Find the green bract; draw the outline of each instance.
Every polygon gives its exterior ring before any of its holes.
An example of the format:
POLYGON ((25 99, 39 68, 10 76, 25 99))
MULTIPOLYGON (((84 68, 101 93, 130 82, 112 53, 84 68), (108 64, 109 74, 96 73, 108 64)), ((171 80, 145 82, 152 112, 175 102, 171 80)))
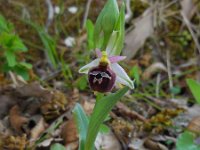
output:
POLYGON ((117 2, 116 0, 108 0, 108 1, 99 15, 96 22, 94 30, 94 43, 96 48, 101 48, 99 49, 105 50, 105 49, 107 45, 111 35, 114 30, 115 27, 119 17, 119 11, 118 7, 117 2))
POLYGON ((116 23, 115 27, 112 33, 108 43, 106 47, 106 51, 108 51, 110 56, 116 55, 120 55, 121 52, 124 44, 125 29, 124 24, 125 26, 125 8, 124 4, 122 4, 118 19, 116 23))

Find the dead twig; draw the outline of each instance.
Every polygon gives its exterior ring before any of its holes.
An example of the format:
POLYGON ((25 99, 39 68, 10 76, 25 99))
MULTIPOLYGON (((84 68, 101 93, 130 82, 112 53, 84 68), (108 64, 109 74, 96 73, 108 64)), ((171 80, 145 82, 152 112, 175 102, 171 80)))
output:
POLYGON ((86 6, 86 10, 84 14, 83 21, 82 28, 84 28, 88 17, 89 11, 92 1, 93 0, 88 0, 86 6))
POLYGON ((157 76, 156 81, 156 98, 159 98, 160 86, 161 76, 160 72, 157 76))
MULTIPOLYGON (((168 49, 166 53, 167 65, 167 70, 169 82, 169 88, 172 89, 173 87, 173 82, 171 69, 170 56, 170 52, 168 49)), ((173 95, 172 96, 173 98, 173 95)))
POLYGON ((123 115, 127 116, 132 119, 137 119, 141 121, 145 122, 148 120, 136 112, 132 110, 129 110, 131 109, 127 107, 127 106, 120 102, 119 101, 116 105, 116 106, 120 113, 125 114, 123 115))
POLYGON ((131 8, 130 4, 130 0, 126 0, 126 7, 127 13, 125 15, 125 21, 128 22, 129 22, 133 14, 131 8))
POLYGON ((54 17, 54 11, 53 6, 51 0, 46 0, 46 4, 48 8, 48 15, 46 23, 46 27, 45 28, 46 32, 48 32, 48 29, 52 22, 54 17))

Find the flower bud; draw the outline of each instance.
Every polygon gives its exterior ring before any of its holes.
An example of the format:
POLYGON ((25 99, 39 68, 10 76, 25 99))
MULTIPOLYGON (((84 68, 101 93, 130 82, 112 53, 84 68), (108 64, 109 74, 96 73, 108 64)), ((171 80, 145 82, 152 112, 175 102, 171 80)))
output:
POLYGON ((114 29, 118 19, 119 15, 119 11, 118 7, 117 2, 116 0, 108 0, 106 4, 103 9, 99 15, 95 24, 94 33, 94 39, 95 47, 105 49, 107 44, 114 29), (103 32, 103 36, 102 38, 102 34, 103 32), (103 37, 103 42, 102 40, 103 37))
POLYGON ((88 76, 89 82, 91 89, 95 91, 102 92, 102 93, 111 91, 114 86, 116 78, 116 74, 112 71, 108 65, 103 65, 99 64, 99 66, 93 68, 88 72, 88 76))

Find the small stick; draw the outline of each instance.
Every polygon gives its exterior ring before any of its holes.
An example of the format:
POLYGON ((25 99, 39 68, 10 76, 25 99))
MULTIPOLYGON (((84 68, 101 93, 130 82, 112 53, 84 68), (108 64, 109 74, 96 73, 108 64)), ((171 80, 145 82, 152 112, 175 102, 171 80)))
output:
POLYGON ((9 74, 13 83, 15 87, 19 86, 19 85, 15 76, 13 73, 14 72, 9 71, 9 74))
POLYGON ((52 22, 54 17, 54 11, 53 6, 51 0, 46 0, 46 4, 48 8, 48 15, 46 23, 46 29, 45 27, 46 31, 47 33, 48 31, 48 29, 52 22))
POLYGON ((161 78, 161 74, 160 73, 157 75, 156 82, 156 98, 159 98, 159 91, 161 90, 159 90, 161 78))
POLYGON ((130 0, 126 0, 126 6, 127 12, 125 16, 125 21, 128 22, 129 22, 133 14, 131 8, 130 4, 130 0))
MULTIPOLYGON (((168 54, 166 54, 167 62, 167 70, 168 74, 169 84, 170 89, 174 88, 173 87, 173 82, 171 69, 170 56, 170 52, 168 49, 166 53, 168 54)), ((173 98, 173 93, 172 96, 173 98)))
POLYGON ((82 28, 84 28, 88 17, 89 11, 92 1, 93 0, 88 0, 86 6, 86 10, 84 14, 83 21, 82 28))

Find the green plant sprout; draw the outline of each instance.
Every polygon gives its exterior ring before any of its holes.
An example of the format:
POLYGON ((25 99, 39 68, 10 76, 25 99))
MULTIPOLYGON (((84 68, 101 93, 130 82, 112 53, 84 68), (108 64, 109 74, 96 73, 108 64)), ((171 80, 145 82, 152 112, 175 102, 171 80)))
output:
POLYGON ((0 53, 2 54, 4 54, 0 56, 1 63, 0 64, 1 65, 3 66, 0 68, 4 68, 0 71, 7 72, 12 71, 21 76, 26 80, 30 79, 29 78, 28 70, 32 68, 32 65, 24 61, 20 61, 17 55, 23 52, 27 52, 27 48, 26 47, 23 43, 21 39, 14 33, 14 28, 12 24, 6 21, 4 17, 1 14, 0 16, 0 53))
POLYGON ((94 144, 97 134, 104 129, 104 131, 107 131, 103 123, 106 118, 113 107, 125 94, 129 89, 134 89, 134 83, 129 77, 125 71, 118 63, 118 62, 126 58, 123 56, 119 56, 122 50, 124 42, 125 26, 124 28, 125 20, 125 7, 123 3, 119 12, 117 1, 115 0, 108 0, 98 17, 94 27, 91 21, 87 21, 86 25, 88 36, 88 48, 91 50, 96 50, 97 58, 88 64, 82 67, 78 72, 87 74, 90 87, 93 91, 99 92, 97 94, 97 98, 93 112, 90 117, 87 116, 80 104, 76 104, 76 105, 73 111, 79 133, 79 150, 94 150, 94 144), (120 89, 115 93, 110 93, 115 85, 119 84, 125 85, 125 87, 120 89), (105 97, 105 92, 107 94, 105 97))
POLYGON ((45 51, 44 51, 46 55, 48 60, 52 66, 52 67, 56 69, 57 67, 58 69, 58 61, 59 63, 58 55, 56 49, 56 43, 55 39, 46 32, 44 28, 37 24, 33 22, 29 21, 25 21, 26 23, 30 25, 37 31, 40 38, 45 48, 45 51))

